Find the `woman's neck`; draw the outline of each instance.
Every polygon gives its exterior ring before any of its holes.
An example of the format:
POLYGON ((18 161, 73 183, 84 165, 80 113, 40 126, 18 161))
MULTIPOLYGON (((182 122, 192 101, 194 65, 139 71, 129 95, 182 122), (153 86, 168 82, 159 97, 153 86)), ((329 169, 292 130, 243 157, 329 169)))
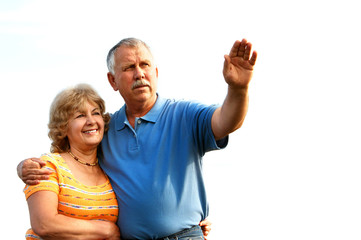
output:
POLYGON ((97 162, 97 148, 89 150, 81 150, 74 147, 70 147, 69 152, 76 158, 77 158, 82 162, 83 162, 87 163, 92 164, 96 162, 97 162))

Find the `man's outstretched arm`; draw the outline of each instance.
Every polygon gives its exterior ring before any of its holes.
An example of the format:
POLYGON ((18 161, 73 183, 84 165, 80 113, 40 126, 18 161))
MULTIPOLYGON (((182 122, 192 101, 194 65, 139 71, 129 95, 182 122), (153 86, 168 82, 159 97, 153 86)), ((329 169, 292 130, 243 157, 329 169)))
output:
POLYGON ((225 58, 223 72, 224 78, 228 86, 228 91, 224 102, 221 107, 215 111, 212 117, 212 130, 216 140, 218 140, 226 136, 241 127, 247 112, 248 106, 248 87, 253 75, 253 70, 257 57, 257 52, 252 52, 252 44, 245 39, 241 41, 236 41, 231 49, 230 54, 224 56, 225 58))

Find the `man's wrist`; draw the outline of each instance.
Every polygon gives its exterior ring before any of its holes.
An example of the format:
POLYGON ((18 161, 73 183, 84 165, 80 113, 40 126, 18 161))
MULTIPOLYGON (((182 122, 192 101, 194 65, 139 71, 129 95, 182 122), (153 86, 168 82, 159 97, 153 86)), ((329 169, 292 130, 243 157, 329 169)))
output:
POLYGON ((248 94, 248 84, 247 86, 239 87, 234 87, 228 86, 228 94, 229 94, 236 96, 247 96, 248 94))

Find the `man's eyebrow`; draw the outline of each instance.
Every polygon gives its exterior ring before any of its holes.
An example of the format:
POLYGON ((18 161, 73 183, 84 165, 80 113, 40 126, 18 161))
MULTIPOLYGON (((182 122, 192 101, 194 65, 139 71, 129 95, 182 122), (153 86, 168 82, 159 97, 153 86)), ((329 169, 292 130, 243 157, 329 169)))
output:
POLYGON ((129 63, 125 63, 121 65, 122 70, 123 69, 129 67, 134 66, 134 63, 130 62, 129 63))

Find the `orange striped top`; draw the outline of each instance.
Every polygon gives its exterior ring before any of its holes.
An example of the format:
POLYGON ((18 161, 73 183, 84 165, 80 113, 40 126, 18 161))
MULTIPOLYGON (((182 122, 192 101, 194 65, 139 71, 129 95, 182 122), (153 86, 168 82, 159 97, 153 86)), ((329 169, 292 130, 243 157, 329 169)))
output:
MULTIPOLYGON (((106 220, 116 222, 118 215, 118 207, 116 197, 109 181, 108 176, 106 183, 96 186, 86 186, 77 181, 71 172, 64 159, 57 153, 52 153, 48 154, 42 154, 41 159, 46 162, 45 168, 53 172, 52 173, 48 180, 41 180, 40 184, 31 186, 27 185, 25 186, 24 191, 26 199, 34 193, 43 190, 55 192, 58 196, 58 212, 66 216, 88 220, 106 220)), ((26 239, 40 239, 30 228, 26 234, 26 239)))

